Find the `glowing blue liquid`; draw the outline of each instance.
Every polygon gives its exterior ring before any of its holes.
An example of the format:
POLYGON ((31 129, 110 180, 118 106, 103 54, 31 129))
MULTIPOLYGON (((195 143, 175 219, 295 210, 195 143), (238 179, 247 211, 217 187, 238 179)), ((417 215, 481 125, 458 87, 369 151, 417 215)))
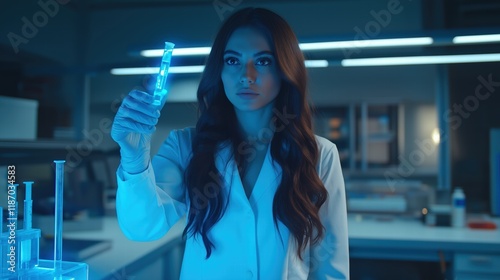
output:
POLYGON ((162 61, 160 68, 160 71, 157 78, 154 94, 154 102, 153 104, 157 105, 161 105, 161 100, 164 98, 167 93, 166 87, 166 83, 168 74, 168 70, 170 65, 170 61, 162 61))
MULTIPOLYGON (((28 270, 32 268, 39 263, 37 257, 38 255, 37 248, 33 247, 38 245, 36 244, 32 244, 36 241, 34 239, 21 241, 21 268, 28 270)), ((25 184, 24 216, 24 224, 23 229, 27 230, 31 229, 32 223, 32 198, 31 200, 32 187, 33 181, 22 182, 25 184)))
POLYGON ((153 104, 156 105, 160 105, 163 98, 163 97, 167 95, 168 91, 165 89, 161 90, 155 91, 154 96, 155 94, 155 99, 153 104))
POLYGON ((160 70, 158 75, 154 92, 154 98, 153 105, 160 105, 167 94, 166 85, 167 78, 172 54, 175 44, 169 42, 165 42, 165 46, 160 67, 160 70))

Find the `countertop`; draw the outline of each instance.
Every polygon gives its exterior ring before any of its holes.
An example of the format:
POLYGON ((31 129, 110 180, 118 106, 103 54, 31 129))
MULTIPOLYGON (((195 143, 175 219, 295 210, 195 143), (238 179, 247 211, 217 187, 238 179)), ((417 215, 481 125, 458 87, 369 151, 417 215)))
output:
MULTIPOLYGON (((349 215, 348 221, 350 253, 352 257, 415 259, 437 260, 439 258, 435 251, 443 251, 444 253, 469 252, 494 253, 498 254, 500 250, 500 229, 487 230, 464 228, 438 227, 429 227, 416 220, 404 219, 394 219, 384 220, 362 217, 355 215, 349 215)), ((83 261, 89 265, 89 279, 100 279, 116 275, 121 275, 122 270, 153 260, 174 246, 182 242, 181 236, 186 219, 181 219, 163 238, 150 242, 137 242, 127 239, 120 230, 117 219, 113 217, 103 217, 103 229, 98 231, 85 231, 65 233, 64 237, 77 239, 106 240, 111 240, 113 246, 109 249, 83 261)), ((500 222, 496 219, 497 227, 500 222)))

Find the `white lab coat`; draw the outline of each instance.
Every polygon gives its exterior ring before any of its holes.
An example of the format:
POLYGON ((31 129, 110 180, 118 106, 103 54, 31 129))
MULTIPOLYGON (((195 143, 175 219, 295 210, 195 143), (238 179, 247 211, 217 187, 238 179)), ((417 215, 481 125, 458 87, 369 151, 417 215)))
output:
MULTIPOLYGON (((209 236, 215 247, 210 258, 205 260, 206 251, 200 236, 187 238, 181 272, 181 279, 215 279, 219 280, 252 279, 268 280, 283 279, 303 280, 308 279, 349 279, 349 263, 346 206, 344 183, 337 149, 335 145, 322 137, 316 136, 320 154, 320 160, 317 168, 319 176, 328 191, 328 198, 320 210, 320 218, 326 230, 323 240, 312 247, 308 244, 302 255, 303 262, 297 256, 297 244, 285 225, 279 222, 279 232, 277 231, 272 218, 272 206, 274 195, 281 178, 281 169, 278 164, 272 162, 269 147, 261 170, 249 199, 247 198, 234 162, 231 156, 231 149, 228 144, 218 152, 216 158, 216 167, 223 176, 225 184, 222 189, 222 194, 229 197, 229 205, 224 215, 209 232, 209 236)), ((118 186, 117 197, 117 214, 120 226, 126 236, 133 240, 146 241, 160 238, 182 217, 186 214, 190 201, 182 181, 182 176, 190 158, 191 144, 194 128, 172 131, 145 172, 135 175, 127 174, 119 167, 117 173, 118 186)), ((201 206, 205 203, 204 199, 211 194, 211 189, 208 185, 197 201, 201 206)))

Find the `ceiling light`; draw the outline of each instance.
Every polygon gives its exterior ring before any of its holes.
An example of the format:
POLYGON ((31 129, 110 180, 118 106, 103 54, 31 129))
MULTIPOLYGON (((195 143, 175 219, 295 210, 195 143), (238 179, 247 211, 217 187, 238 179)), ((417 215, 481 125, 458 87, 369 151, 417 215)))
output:
MULTIPOLYGON (((203 55, 207 55, 211 52, 211 47, 194 47, 190 48, 177 48, 173 50, 172 55, 175 56, 188 56, 203 55)), ((163 54, 164 50, 162 49, 151 49, 149 50, 144 50, 140 52, 140 55, 146 57, 161 57, 163 54)))
MULTIPOLYGON (((111 69, 110 73, 114 75, 137 75, 158 74, 160 67, 136 67, 134 68, 115 68, 111 69)), ((201 73, 204 69, 204 65, 197 65, 195 66, 171 66, 169 69, 169 74, 175 74, 196 73, 201 73)))
POLYGON ((303 43, 299 44, 301 50, 317 50, 340 49, 360 48, 381 47, 411 46, 431 45, 433 43, 433 39, 430 37, 418 37, 416 38, 403 38, 387 39, 365 40, 343 41, 322 42, 310 43, 303 43))
POLYGON ((500 61, 500 53, 495 53, 491 54, 479 54, 457 55, 420 56, 394 57, 367 58, 357 59, 343 59, 340 64, 345 67, 364 66, 378 66, 401 65, 410 65, 433 64, 442 64, 465 63, 470 63, 489 62, 500 61))
POLYGON ((313 68, 328 67, 328 61, 326 60, 306 60, 305 62, 305 66, 309 68, 313 68))
POLYGON ((466 44, 481 43, 500 42, 500 34, 490 34, 488 35, 477 35, 461 36, 457 36, 453 38, 453 43, 456 44, 466 44))

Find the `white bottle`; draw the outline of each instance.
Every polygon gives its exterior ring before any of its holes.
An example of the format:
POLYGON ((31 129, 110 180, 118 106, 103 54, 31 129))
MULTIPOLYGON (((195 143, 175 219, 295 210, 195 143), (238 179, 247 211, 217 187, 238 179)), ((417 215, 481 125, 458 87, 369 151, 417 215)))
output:
POLYGON ((463 191, 460 187, 456 187, 452 195, 452 226, 455 227, 465 227, 466 225, 466 199, 465 195, 463 191))

